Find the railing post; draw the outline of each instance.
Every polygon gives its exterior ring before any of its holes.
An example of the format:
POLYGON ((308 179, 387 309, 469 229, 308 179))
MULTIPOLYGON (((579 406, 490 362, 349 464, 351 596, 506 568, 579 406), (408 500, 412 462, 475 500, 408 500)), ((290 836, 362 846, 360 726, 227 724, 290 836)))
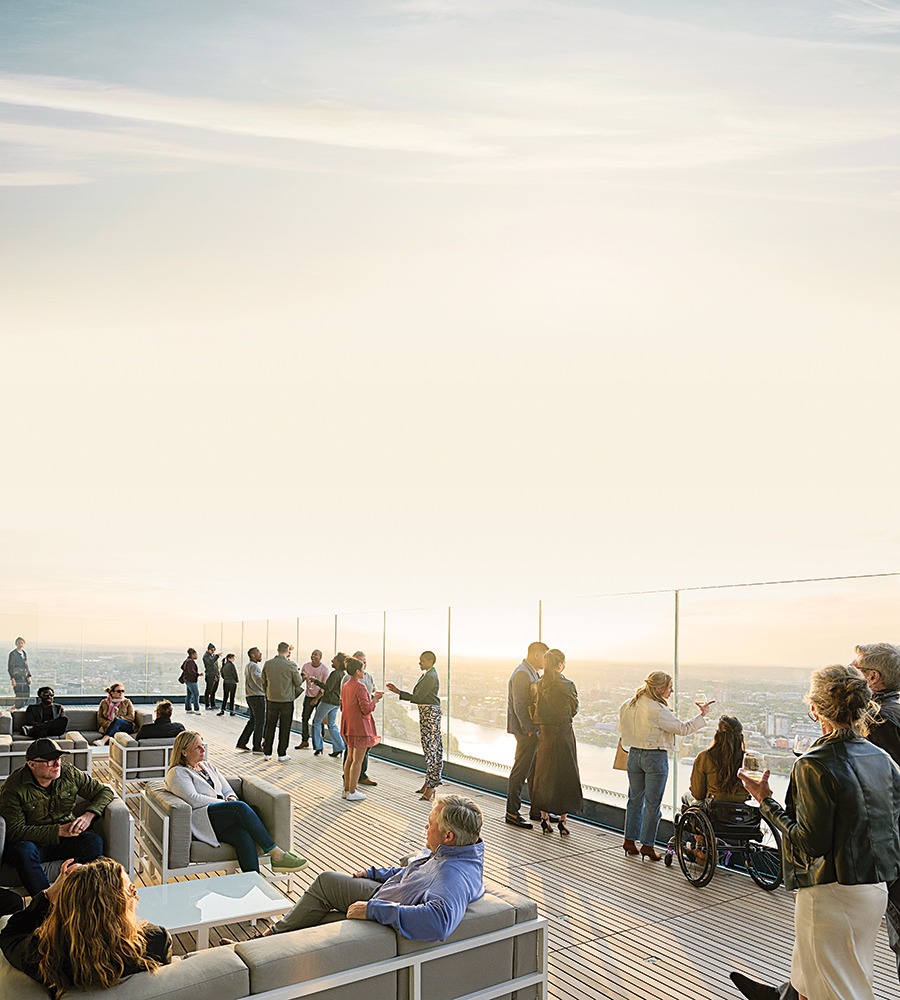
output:
MULTIPOLYGON (((675 694, 675 714, 678 715, 680 686, 679 655, 679 635, 680 591, 676 589, 674 593, 674 633, 673 656, 673 683, 675 694)), ((673 756, 672 802, 673 814, 677 811, 677 803, 679 802, 678 789, 678 747, 680 743, 680 738, 676 738, 676 750, 673 756)))

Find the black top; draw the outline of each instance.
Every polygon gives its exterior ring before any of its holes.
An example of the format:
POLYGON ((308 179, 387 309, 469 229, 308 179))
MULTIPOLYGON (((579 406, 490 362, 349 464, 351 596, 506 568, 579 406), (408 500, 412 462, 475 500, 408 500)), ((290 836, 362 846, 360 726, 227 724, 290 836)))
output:
POLYGON ((575 684, 564 676, 555 681, 546 684, 543 680, 532 684, 533 699, 532 718, 536 725, 558 725, 570 722, 578 710, 578 696, 575 684))
POLYGON ((323 689, 322 700, 325 704, 340 705, 341 699, 341 688, 345 672, 342 667, 334 667, 324 683, 315 678, 309 678, 314 684, 323 689))
POLYGON ((233 661, 226 661, 221 667, 221 678, 224 683, 238 683, 238 675, 236 665, 233 661))
POLYGON ((51 704, 46 710, 42 703, 26 706, 22 725, 31 726, 55 720, 61 715, 63 711, 62 706, 55 704, 51 704))
POLYGON ((872 698, 878 705, 878 718, 884 721, 879 725, 874 726, 867 737, 869 741, 887 752, 898 765, 900 765, 900 692, 892 691, 873 692, 872 698))
POLYGON ((184 725, 180 723, 176 722, 156 720, 152 723, 148 723, 142 726, 134 738, 139 741, 146 739, 166 739, 173 738, 184 731, 184 725))
MULTIPOLYGON (((39 975, 39 958, 35 932, 47 917, 51 906, 43 891, 35 895, 27 909, 11 915, 0 933, 0 950, 12 966, 27 974, 35 981, 41 982, 39 975)), ((146 944, 143 954, 165 965, 170 964, 172 957, 172 938, 165 929, 151 924, 145 924, 146 944)), ((126 966, 123 976, 130 976, 145 970, 134 966, 126 966)))

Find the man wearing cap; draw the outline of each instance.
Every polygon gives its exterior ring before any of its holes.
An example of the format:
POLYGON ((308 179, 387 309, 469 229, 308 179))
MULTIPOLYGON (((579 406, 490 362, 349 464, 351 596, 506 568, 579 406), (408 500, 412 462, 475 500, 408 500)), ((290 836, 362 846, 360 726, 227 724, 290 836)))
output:
POLYGON ((31 743, 26 752, 26 763, 7 778, 0 790, 0 814, 6 821, 6 857, 14 866, 29 894, 33 895, 51 885, 41 865, 46 862, 71 858, 83 864, 103 856, 103 838, 89 829, 94 819, 102 814, 114 796, 113 791, 71 764, 61 762, 63 751, 55 740, 43 737, 31 743), (86 801, 85 811, 76 816, 75 806, 78 795, 86 801))

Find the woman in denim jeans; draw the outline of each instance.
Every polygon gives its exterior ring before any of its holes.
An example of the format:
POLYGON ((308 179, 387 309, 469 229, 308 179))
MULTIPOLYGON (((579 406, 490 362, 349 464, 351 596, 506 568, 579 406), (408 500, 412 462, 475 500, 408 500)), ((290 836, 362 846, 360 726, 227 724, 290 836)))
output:
POLYGON ((620 729, 623 747, 628 751, 627 771, 629 782, 623 849, 627 856, 640 856, 656 862, 662 858, 653 848, 661 815, 660 807, 668 775, 668 752, 674 749, 674 736, 692 733, 702 728, 711 703, 698 704, 699 714, 687 722, 679 721, 666 704, 673 691, 672 676, 662 671, 654 671, 649 674, 633 696, 620 707, 620 729), (636 844, 639 839, 642 846, 639 851, 636 844))
POLYGON ((321 755, 323 751, 322 725, 327 722, 332 749, 330 756, 335 758, 344 754, 345 744, 336 721, 340 705, 341 687, 344 676, 345 654, 338 652, 332 660, 332 670, 324 684, 315 678, 311 678, 314 684, 323 689, 323 695, 316 708, 311 730, 314 755, 321 755))

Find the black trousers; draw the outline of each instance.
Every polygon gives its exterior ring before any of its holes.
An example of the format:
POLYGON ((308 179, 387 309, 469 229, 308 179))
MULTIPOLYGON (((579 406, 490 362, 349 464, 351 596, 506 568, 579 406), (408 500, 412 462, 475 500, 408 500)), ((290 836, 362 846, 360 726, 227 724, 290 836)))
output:
POLYGON ((266 701, 266 716, 263 746, 264 755, 268 756, 272 755, 276 726, 278 729, 278 756, 286 756, 290 738, 294 702, 280 702, 266 701))
POLYGON ((262 749, 266 715, 266 700, 264 696, 256 695, 247 695, 246 699, 250 713, 250 717, 237 741, 237 747, 245 747, 252 734, 252 750, 258 750, 262 749))
POLYGON ((523 786, 527 781, 529 788, 529 800, 531 796, 531 787, 533 779, 538 740, 537 733, 529 736, 516 736, 516 749, 514 761, 509 777, 506 809, 508 814, 518 814, 521 807, 523 786))
POLYGON ((310 719, 314 712, 317 704, 320 699, 316 697, 305 696, 303 703, 301 721, 302 730, 301 728, 302 742, 308 742, 310 737, 310 719))
POLYGON ((214 710, 216 707, 216 692, 218 688, 219 681, 217 677, 214 681, 207 680, 204 695, 204 704, 205 708, 214 710))
POLYGON ((234 711, 235 698, 237 687, 237 683, 225 681, 223 684, 223 690, 221 712, 230 711, 233 715, 234 711))
POLYGON ((36 724, 31 727, 31 735, 33 739, 41 738, 62 736, 66 732, 68 724, 68 720, 65 715, 61 715, 53 720, 36 724))

